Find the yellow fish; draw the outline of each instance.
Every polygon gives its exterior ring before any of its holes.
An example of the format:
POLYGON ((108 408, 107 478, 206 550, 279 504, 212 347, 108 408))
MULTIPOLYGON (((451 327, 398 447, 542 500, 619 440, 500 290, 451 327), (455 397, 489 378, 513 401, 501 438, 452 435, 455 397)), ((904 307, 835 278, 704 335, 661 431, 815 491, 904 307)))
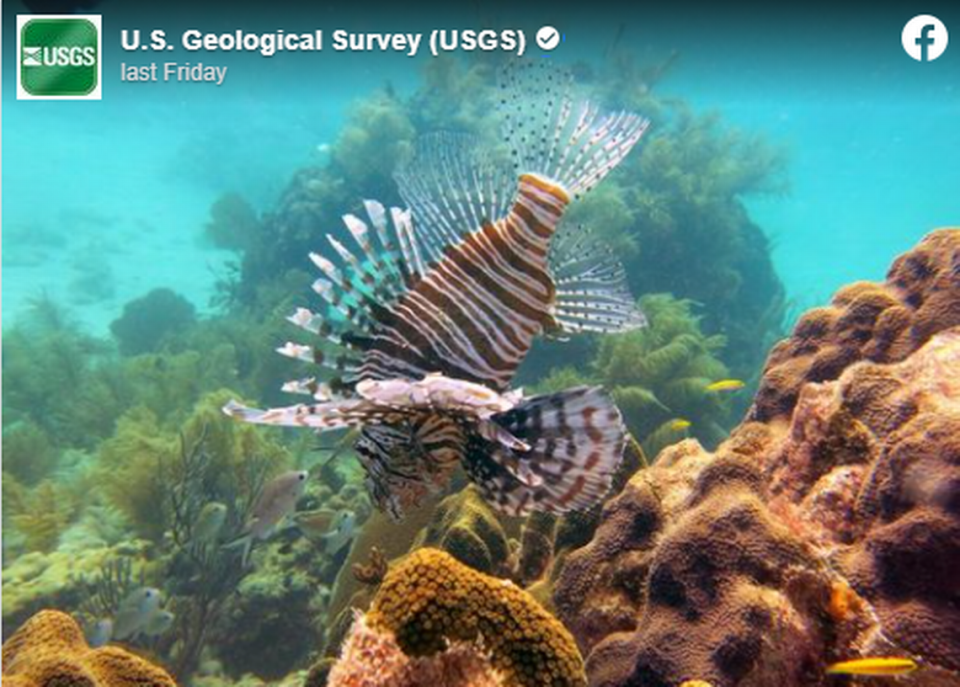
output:
POLYGON ((708 392, 713 392, 734 391, 739 390, 745 387, 745 382, 737 379, 726 379, 711 383, 704 388, 708 392))
POLYGON ((907 674, 919 668, 917 664, 913 659, 898 657, 870 657, 834 663, 828 666, 826 670, 827 674, 838 674, 876 676, 895 676, 907 674))
POLYGON ((693 424, 688 420, 681 418, 677 418, 670 422, 669 428, 673 430, 678 431, 686 430, 693 424))

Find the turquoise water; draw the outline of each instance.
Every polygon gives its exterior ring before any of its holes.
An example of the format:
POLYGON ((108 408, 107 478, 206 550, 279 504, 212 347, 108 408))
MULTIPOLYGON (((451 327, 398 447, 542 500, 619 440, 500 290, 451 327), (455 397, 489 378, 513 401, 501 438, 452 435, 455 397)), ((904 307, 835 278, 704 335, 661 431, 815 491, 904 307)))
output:
MULTIPOLYGON (((325 161, 316 146, 333 142, 351 104, 389 81, 401 94, 414 90, 426 59, 365 54, 281 55, 269 61, 253 55, 187 58, 231 65, 225 86, 119 84, 119 63, 130 58, 117 49, 117 27, 143 24, 137 10, 107 1, 104 97, 100 103, 16 103, 9 60, 5 82, 5 320, 16 317, 27 300, 43 291, 70 304, 77 317, 102 332, 124 302, 154 287, 174 284, 202 309, 227 255, 197 245, 210 203, 223 191, 240 191, 260 210, 268 210, 294 169, 325 161), (85 290, 82 281, 93 273, 96 286, 85 290)), ((865 19, 859 32, 800 15, 754 14, 717 15, 701 8, 683 20, 664 12, 624 20, 585 18, 582 9, 556 13, 555 23, 565 30, 567 42, 553 55, 559 60, 597 59, 625 26, 617 45, 660 60, 674 48, 681 58, 658 92, 685 97, 699 110, 718 110, 731 123, 789 149, 788 194, 745 199, 755 220, 774 241, 773 260, 790 297, 803 307, 823 302, 839 285, 858 278, 879 279, 892 258, 930 229, 960 221, 960 171, 947 151, 960 149, 957 51, 951 48, 937 63, 919 64, 908 58, 900 47, 898 23, 904 14, 890 7, 865 19), (736 31, 750 32, 750 50, 740 45, 736 31), (709 30, 714 19, 729 31, 709 30), (828 46, 844 46, 834 60, 828 46)), ((345 27, 365 25, 348 15, 291 13, 275 23, 294 28, 341 19, 345 27)), ((385 11, 382 27, 421 29, 456 15, 449 9, 427 22, 385 11)), ((174 29, 179 13, 143 15, 174 29)), ((232 28, 237 22, 219 17, 204 22, 204 29, 232 28)), ((257 21, 256 11, 241 7, 238 16, 257 21)), ((943 8, 948 27, 955 8, 943 8)))

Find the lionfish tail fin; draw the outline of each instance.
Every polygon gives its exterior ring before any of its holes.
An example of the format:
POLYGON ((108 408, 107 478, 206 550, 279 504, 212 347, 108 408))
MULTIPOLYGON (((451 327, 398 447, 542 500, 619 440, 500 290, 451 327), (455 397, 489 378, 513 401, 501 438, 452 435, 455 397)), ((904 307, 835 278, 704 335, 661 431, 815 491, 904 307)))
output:
POLYGON ((586 101, 575 101, 572 94, 573 80, 570 72, 547 61, 524 61, 513 61, 500 72, 500 104, 503 134, 519 174, 536 174, 560 184, 568 193, 577 196, 590 190, 620 163, 647 130, 650 121, 642 116, 624 111, 604 114, 594 105, 586 101))
POLYGON ((579 225, 569 229, 561 229, 551 247, 550 264, 557 288, 553 316, 563 333, 593 332, 598 333, 619 333, 646 326, 647 321, 628 288, 625 269, 615 251, 597 237, 595 233, 579 225))
POLYGON ((536 511, 559 513, 586 509, 598 503, 608 492, 620 463, 626 440, 621 414, 610 397, 601 387, 577 387, 560 392, 530 398, 511 410, 494 416, 493 420, 507 432, 529 446, 529 451, 518 450, 474 435, 468 441, 464 460, 467 473, 494 507, 510 515, 524 515, 536 511))

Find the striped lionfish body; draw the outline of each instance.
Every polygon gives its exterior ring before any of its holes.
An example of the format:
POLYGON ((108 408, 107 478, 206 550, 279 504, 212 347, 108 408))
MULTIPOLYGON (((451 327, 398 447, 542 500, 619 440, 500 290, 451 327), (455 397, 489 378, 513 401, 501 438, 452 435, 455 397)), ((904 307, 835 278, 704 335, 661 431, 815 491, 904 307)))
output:
POLYGON ((378 506, 395 517, 446 482, 459 464, 494 506, 515 516, 537 510, 561 512, 593 506, 608 490, 625 442, 621 416, 609 396, 599 387, 582 387, 528 399, 509 385, 537 335, 546 333, 615 332, 642 326, 645 322, 626 286, 622 264, 583 228, 557 230, 571 199, 593 187, 622 160, 644 133, 648 121, 628 113, 601 116, 591 105, 572 102, 570 77, 541 63, 505 71, 501 86, 501 111, 511 164, 499 163, 468 136, 438 133, 419 140, 415 157, 395 175, 408 209, 386 208, 374 201, 364 201, 367 220, 345 215, 346 236, 327 235, 333 253, 310 255, 322 275, 312 287, 322 299, 317 313, 300 308, 289 320, 323 340, 316 346, 287 343, 278 352, 329 369, 324 382, 312 377, 287 383, 284 390, 313 396, 313 403, 260 411, 232 403, 224 411, 249 422, 332 430, 348 427, 361 430, 354 448, 367 473, 367 487, 378 506))

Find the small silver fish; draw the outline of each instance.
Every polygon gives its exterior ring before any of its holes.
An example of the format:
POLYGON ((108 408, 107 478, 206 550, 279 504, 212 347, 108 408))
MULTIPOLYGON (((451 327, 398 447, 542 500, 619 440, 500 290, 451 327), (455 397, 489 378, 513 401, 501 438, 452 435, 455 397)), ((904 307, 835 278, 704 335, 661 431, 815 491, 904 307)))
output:
POLYGON ((131 637, 143 629, 159 609, 161 601, 161 593, 157 588, 145 587, 134 591, 122 602, 113 621, 113 629, 112 638, 118 640, 123 640, 131 637))
POLYGON ((227 508, 223 503, 215 502, 210 502, 203 506, 198 516, 194 529, 193 538, 193 542, 199 544, 206 544, 215 542, 223 527, 226 520, 227 512, 227 508))
POLYGON ((348 510, 344 510, 337 517, 335 528, 331 531, 324 534, 320 538, 323 542, 324 550, 328 555, 333 556, 339 552, 346 546, 350 544, 354 536, 356 525, 356 514, 352 511, 348 510))
POLYGON ((109 618, 104 618, 97 621, 90 629, 87 639, 88 645, 92 648, 98 648, 107 644, 111 639, 113 635, 113 621, 109 618))
POLYGON ((173 613, 167 610, 158 610, 142 628, 143 634, 149 637, 154 637, 162 635, 172 627, 175 617, 173 613))
POLYGON ((246 524, 244 536, 226 546, 230 547, 243 546, 242 565, 246 566, 250 550, 254 541, 267 539, 271 536, 280 522, 293 512, 297 502, 304 492, 308 476, 308 471, 291 471, 282 474, 275 478, 265 486, 257 502, 252 510, 250 519, 246 524))

